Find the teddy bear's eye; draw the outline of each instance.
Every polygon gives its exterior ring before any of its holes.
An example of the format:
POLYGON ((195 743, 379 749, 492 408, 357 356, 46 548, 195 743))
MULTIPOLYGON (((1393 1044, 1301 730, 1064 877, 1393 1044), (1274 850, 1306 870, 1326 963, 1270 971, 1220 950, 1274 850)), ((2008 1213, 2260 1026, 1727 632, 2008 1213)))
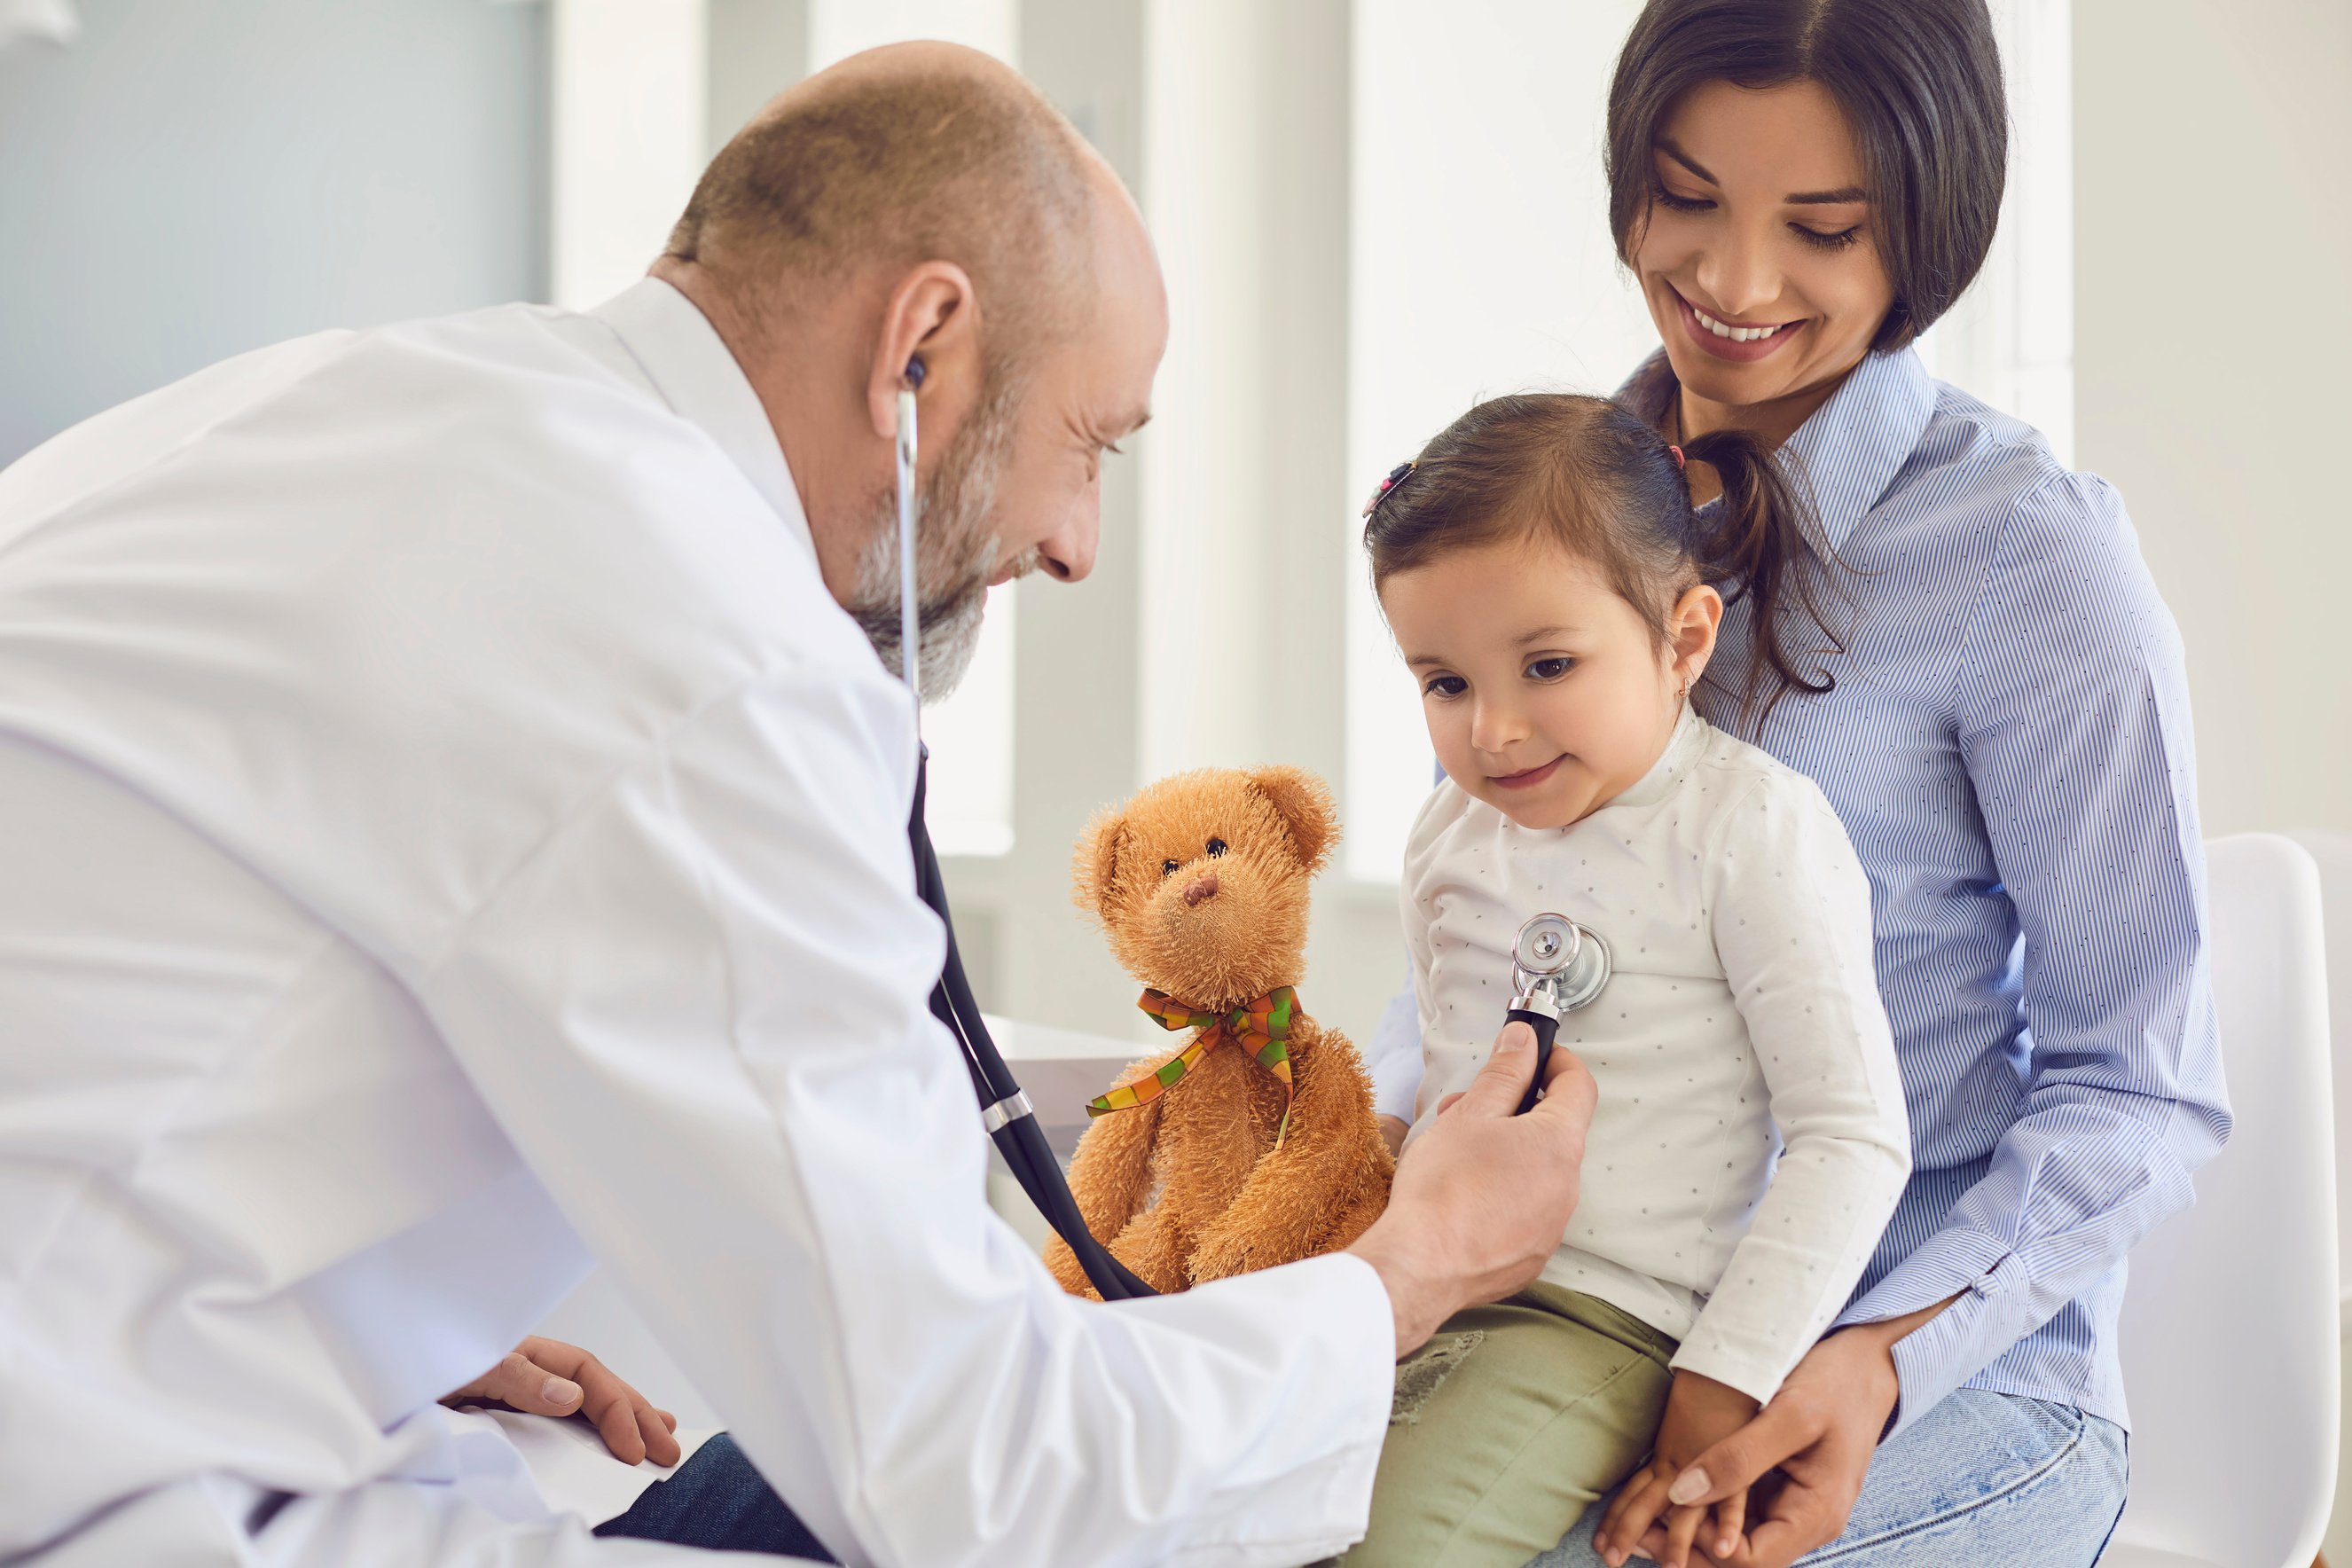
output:
POLYGON ((1173 875, 1180 868, 1180 863, 1173 858, 1163 860, 1162 867, 1163 877, 1173 875))
POLYGON ((1212 837, 1207 842, 1206 852, 1211 857, 1221 857, 1226 853, 1228 847, 1223 838, 1212 837))

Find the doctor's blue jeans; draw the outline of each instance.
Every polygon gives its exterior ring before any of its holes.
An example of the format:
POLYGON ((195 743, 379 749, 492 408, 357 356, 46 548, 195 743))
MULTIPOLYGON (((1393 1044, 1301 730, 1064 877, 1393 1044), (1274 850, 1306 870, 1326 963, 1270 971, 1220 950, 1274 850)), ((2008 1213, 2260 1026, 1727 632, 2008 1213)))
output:
MULTIPOLYGON (((1972 1568, 2021 1563, 2044 1568, 2091 1568, 2120 1518, 2126 1497, 2127 1437, 2119 1426, 2066 1405, 2016 1395, 1962 1388, 1878 1450, 1842 1537, 1799 1562, 1829 1568, 1972 1568)), ((1536 1559, 1529 1568, 1601 1568, 1591 1537, 1606 1508, 1596 1505, 1557 1547, 1536 1559)))

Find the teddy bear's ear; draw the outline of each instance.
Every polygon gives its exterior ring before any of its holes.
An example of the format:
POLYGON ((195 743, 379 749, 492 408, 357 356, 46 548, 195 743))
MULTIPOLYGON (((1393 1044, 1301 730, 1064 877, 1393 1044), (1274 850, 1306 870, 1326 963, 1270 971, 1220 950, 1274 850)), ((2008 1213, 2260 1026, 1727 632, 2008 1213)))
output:
POLYGON ((1329 789, 1318 776, 1305 770, 1284 764, 1252 769, 1245 773, 1252 788, 1268 801, 1287 829, 1302 869, 1311 875, 1322 868, 1340 837, 1336 810, 1329 789))
POLYGON ((1073 864, 1073 900, 1095 919, 1107 921, 1109 899, 1117 879, 1118 855, 1125 837, 1126 822, 1123 810, 1114 807, 1097 812, 1079 836, 1073 864))

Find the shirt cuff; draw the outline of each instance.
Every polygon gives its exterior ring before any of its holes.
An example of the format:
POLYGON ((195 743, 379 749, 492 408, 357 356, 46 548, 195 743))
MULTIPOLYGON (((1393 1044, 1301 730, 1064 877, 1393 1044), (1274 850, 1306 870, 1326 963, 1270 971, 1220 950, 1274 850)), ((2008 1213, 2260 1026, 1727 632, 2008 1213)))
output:
POLYGON ((2032 1283, 2022 1258, 1981 1232, 1957 1228, 1937 1233, 1841 1316, 1836 1327, 1887 1321, 1951 1298, 1950 1305, 1893 1345, 1892 1353, 1898 1378, 1898 1395, 1881 1443, 1899 1433, 2016 1344, 2035 1324, 2032 1283))

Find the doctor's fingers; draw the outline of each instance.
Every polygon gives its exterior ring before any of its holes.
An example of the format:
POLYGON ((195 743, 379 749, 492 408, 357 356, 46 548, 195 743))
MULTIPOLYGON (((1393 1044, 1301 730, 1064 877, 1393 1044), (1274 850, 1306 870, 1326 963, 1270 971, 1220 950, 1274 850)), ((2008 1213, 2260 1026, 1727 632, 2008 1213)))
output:
POLYGON ((588 1352, 565 1342, 534 1337, 525 1340, 517 1352, 538 1369, 577 1385, 582 1397, 555 1415, 578 1409, 594 1424, 611 1453, 632 1465, 647 1458, 663 1467, 677 1463, 682 1452, 674 1436, 675 1416, 656 1408, 642 1394, 588 1352))

